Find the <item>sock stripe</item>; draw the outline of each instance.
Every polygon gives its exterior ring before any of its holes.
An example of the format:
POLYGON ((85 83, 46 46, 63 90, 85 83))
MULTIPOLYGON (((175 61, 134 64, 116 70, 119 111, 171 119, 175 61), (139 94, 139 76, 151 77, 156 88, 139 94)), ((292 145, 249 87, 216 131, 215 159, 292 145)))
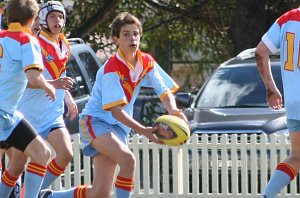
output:
POLYGON ((297 175, 297 173, 289 164, 281 162, 281 163, 278 164, 276 168, 276 170, 278 170, 282 171, 288 175, 289 175, 289 176, 291 179, 292 181, 297 175))
POLYGON ((19 177, 15 178, 10 175, 9 174, 7 170, 3 173, 2 178, 2 182, 9 187, 14 187, 17 182, 18 178, 19 177))
POLYGON ((123 182, 132 183, 134 182, 134 178, 130 178, 129 180, 129 178, 125 178, 123 177, 117 176, 117 180, 119 180, 123 182))
POLYGON ((54 159, 48 164, 47 169, 48 171, 54 175, 57 176, 61 175, 64 171, 64 169, 58 166, 54 159))
POLYGON ((74 193, 74 198, 86 198, 86 197, 85 193, 88 187, 87 185, 81 185, 83 186, 79 186, 75 188, 74 193))
POLYGON ((116 187, 119 188, 123 189, 127 191, 132 191, 134 182, 134 179, 133 178, 129 179, 127 178, 123 178, 118 176, 116 181, 115 184, 116 187))
POLYGON ((44 177, 46 172, 46 167, 38 164, 36 163, 30 162, 27 167, 27 171, 34 174, 38 175, 42 177, 44 177))

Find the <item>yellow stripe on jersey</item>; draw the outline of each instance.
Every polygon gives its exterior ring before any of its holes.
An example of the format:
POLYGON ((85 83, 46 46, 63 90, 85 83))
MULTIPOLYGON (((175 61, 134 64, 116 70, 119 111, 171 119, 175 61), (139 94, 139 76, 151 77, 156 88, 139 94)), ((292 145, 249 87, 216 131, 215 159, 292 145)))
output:
POLYGON ((41 65, 36 64, 32 64, 30 65, 29 65, 25 67, 24 66, 24 71, 28 70, 29 69, 38 69, 39 71, 43 71, 43 66, 41 65))
POLYGON ((79 122, 82 129, 82 131, 84 135, 89 141, 91 143, 93 141, 90 137, 87 131, 86 125, 85 125, 87 118, 87 116, 85 116, 79 121, 81 122, 79 122))
POLYGON ((105 110, 109 110, 110 108, 118 105, 122 105, 122 106, 128 103, 126 101, 125 99, 122 99, 108 104, 103 105, 103 109, 105 110))

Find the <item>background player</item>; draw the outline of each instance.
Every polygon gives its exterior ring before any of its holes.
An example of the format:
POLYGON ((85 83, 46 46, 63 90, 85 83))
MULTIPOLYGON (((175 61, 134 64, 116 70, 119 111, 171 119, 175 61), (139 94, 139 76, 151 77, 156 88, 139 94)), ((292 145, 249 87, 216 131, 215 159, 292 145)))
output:
MULTIPOLYGON (((23 153, 31 158, 31 162, 27 165, 25 180, 25 185, 28 189, 25 193, 26 198, 36 197, 40 189, 46 170, 45 166, 50 156, 50 151, 40 136, 37 136, 36 132, 31 126, 16 109, 22 95, 28 83, 33 87, 44 90, 51 100, 55 99, 55 88, 47 82, 41 73, 43 66, 41 52, 37 41, 30 33, 30 28, 38 11, 38 5, 35 0, 9 0, 7 6, 7 15, 9 27, 8 31, 1 31, 0 36, 0 44, 1 54, 0 63, 1 67, 0 74, 0 101, 0 141, 5 141, 19 151, 23 153)), ((0 186, 0 197, 8 197, 11 191, 19 177, 19 175, 15 169, 11 168, 5 171, 2 176, 0 186)), ((16 157, 13 154, 12 160, 16 157)))
POLYGON ((279 17, 262 38, 262 40, 258 45, 256 51, 256 58, 259 70, 267 90, 267 98, 269 106, 274 109, 281 109, 282 105, 282 97, 274 81, 272 74, 269 56, 271 53, 275 53, 280 48, 280 58, 285 102, 285 106, 287 117, 287 125, 289 132, 291 144, 291 153, 288 158, 278 164, 267 185, 263 194, 266 198, 274 198, 279 192, 279 191, 292 181, 297 175, 300 169, 300 96, 300 68, 300 8, 291 10, 279 17))
MULTIPOLYGON (((56 100, 54 103, 50 103, 41 91, 35 89, 27 88, 24 93, 18 108, 24 115, 31 122, 33 126, 43 138, 47 140, 54 149, 56 155, 54 159, 51 160, 47 166, 47 172, 41 188, 48 188, 55 179, 63 173, 65 168, 71 160, 73 155, 71 139, 68 131, 66 128, 63 117, 64 109, 64 100, 68 109, 68 115, 73 119, 78 114, 77 106, 71 95, 66 89, 70 89, 73 83, 71 78, 66 77, 66 65, 70 51, 68 42, 61 32, 65 24, 65 10, 61 3, 57 1, 49 1, 40 7, 39 18, 41 29, 37 37, 42 49, 44 68, 43 74, 48 82, 50 82, 57 89, 56 94, 56 100)), ((21 173, 27 160, 26 156, 19 152, 13 149, 13 155, 17 156, 16 160, 11 162, 10 166, 17 170, 21 173)))

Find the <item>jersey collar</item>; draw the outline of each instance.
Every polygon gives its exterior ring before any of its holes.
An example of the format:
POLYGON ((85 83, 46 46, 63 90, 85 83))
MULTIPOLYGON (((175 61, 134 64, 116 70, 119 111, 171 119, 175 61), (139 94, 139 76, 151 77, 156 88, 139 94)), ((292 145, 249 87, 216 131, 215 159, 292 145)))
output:
POLYGON ((22 25, 19 23, 10 23, 8 26, 8 31, 13 32, 24 32, 30 34, 32 34, 30 29, 24 26, 20 26, 22 25))

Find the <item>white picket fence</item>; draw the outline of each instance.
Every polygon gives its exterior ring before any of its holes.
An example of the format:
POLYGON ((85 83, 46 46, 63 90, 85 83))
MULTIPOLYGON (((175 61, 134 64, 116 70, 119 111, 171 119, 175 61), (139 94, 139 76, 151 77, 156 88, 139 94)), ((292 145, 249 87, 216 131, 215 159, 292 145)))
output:
MULTIPOLYGON (((250 135, 223 135, 219 137, 216 135, 200 135, 202 136, 193 135, 189 142, 180 147, 170 147, 149 142, 146 138, 142 138, 135 134, 129 144, 137 159, 137 164, 135 178, 135 184, 132 197, 145 197, 149 198, 166 197, 235 197, 259 197, 278 162, 284 159, 289 154, 290 144, 287 136, 283 135, 250 135)), ((57 190, 62 188, 67 189, 82 184, 91 184, 92 178, 92 167, 91 159, 80 154, 81 150, 80 139, 78 135, 73 135, 74 159, 70 166, 66 169, 65 174, 55 181, 51 188, 57 190)), ((278 197, 291 197, 300 196, 299 176, 287 187, 284 189, 278 197)))

